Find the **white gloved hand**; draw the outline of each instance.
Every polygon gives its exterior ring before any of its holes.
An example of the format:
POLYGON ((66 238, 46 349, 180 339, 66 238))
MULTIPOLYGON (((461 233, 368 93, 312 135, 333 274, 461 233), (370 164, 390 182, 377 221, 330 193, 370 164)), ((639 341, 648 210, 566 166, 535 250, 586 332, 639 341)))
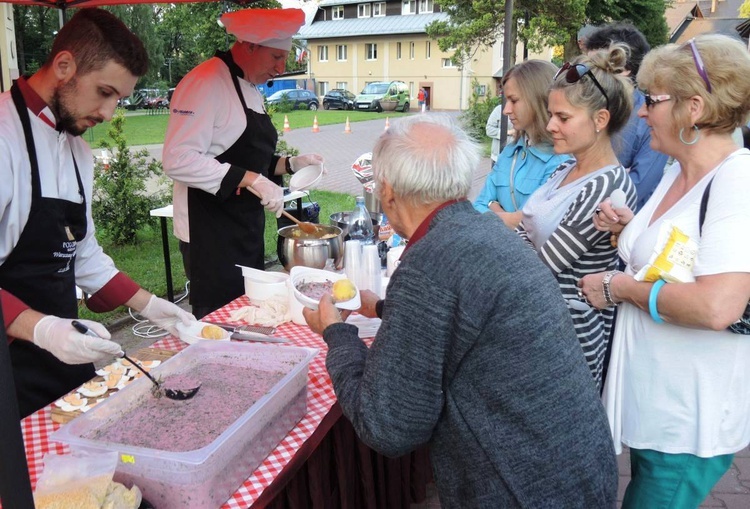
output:
POLYGON ((305 154, 289 158, 290 167, 293 173, 295 173, 306 166, 319 164, 322 168, 322 173, 327 175, 327 171, 323 165, 324 161, 323 157, 318 154, 312 153, 310 154, 305 154))
POLYGON ((284 208, 283 189, 262 175, 259 175, 251 185, 250 187, 260 195, 261 204, 268 210, 276 214, 276 218, 280 217, 284 208))
POLYGON ((161 298, 152 295, 149 300, 148 304, 140 312, 140 314, 156 325, 166 330, 172 335, 177 336, 178 332, 175 326, 179 321, 186 325, 196 321, 196 319, 192 314, 185 311, 175 304, 161 298))
POLYGON ((50 352, 61 361, 70 364, 81 364, 108 360, 113 356, 118 355, 122 350, 120 345, 110 340, 111 336, 105 327, 97 322, 86 320, 78 320, 102 338, 98 338, 80 333, 73 327, 71 319, 65 319, 49 315, 40 319, 34 328, 32 342, 38 346, 50 352))

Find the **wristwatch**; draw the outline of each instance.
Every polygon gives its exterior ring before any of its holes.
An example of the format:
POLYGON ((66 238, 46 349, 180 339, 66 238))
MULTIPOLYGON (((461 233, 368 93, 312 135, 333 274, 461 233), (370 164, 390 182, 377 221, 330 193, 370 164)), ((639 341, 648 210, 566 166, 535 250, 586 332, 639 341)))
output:
POLYGON ((612 280, 617 274, 621 274, 622 272, 618 270, 612 270, 614 271, 607 272, 603 278, 602 283, 603 294, 608 307, 612 307, 617 305, 612 298, 610 285, 612 280))
POLYGON ((499 205, 501 204, 496 200, 490 200, 488 203, 488 208, 494 203, 498 204, 499 205))
POLYGON ((291 157, 287 156, 286 158, 285 156, 285 172, 290 175, 293 175, 294 172, 292 171, 291 164, 290 159, 291 161, 291 157))

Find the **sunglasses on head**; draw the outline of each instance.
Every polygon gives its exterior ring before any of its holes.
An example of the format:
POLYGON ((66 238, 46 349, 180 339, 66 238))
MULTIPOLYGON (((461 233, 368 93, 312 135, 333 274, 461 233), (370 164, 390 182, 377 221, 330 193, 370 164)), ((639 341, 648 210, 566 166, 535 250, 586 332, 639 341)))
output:
POLYGON ((649 108, 654 105, 667 101, 671 100, 673 98, 669 95, 651 95, 644 92, 644 97, 647 108, 649 108))
POLYGON ((712 89, 707 72, 701 57, 694 39, 690 39, 687 44, 690 48, 697 71, 700 76, 704 82, 706 86, 708 92, 711 93, 712 89))
POLYGON ((607 111, 609 108, 609 99, 604 89, 598 81, 589 67, 584 64, 572 64, 566 61, 554 77, 553 81, 555 80, 564 73, 565 79, 567 83, 572 84, 581 80, 585 74, 589 76, 596 87, 598 88, 605 98, 607 111))

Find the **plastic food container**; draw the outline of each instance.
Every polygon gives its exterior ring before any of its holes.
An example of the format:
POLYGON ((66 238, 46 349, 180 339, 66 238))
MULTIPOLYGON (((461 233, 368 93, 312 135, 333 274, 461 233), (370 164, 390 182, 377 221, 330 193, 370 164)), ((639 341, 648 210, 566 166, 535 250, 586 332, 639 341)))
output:
POLYGON ((235 265, 241 269, 244 279, 245 295, 250 299, 254 301, 263 301, 274 298, 286 299, 288 293, 286 281, 289 279, 289 275, 281 272, 264 271, 240 265, 235 265))
POLYGON ((220 434, 214 441, 202 448, 185 452, 174 452, 112 443, 83 437, 98 428, 118 421, 119 417, 138 404, 151 389, 151 382, 144 378, 138 379, 91 410, 70 422, 51 435, 52 440, 68 444, 72 450, 95 451, 117 451, 120 455, 114 479, 127 485, 137 484, 146 499, 159 509, 202 508, 220 507, 254 471, 306 413, 308 364, 318 354, 318 349, 259 344, 200 342, 190 346, 152 371, 153 375, 164 377, 183 372, 200 363, 223 363, 246 366, 262 371, 287 372, 278 382, 220 434))
MULTIPOLYGON (((295 298, 304 306, 317 311, 320 301, 307 296, 298 290, 297 286, 302 283, 322 283, 327 281, 334 282, 347 278, 346 274, 305 267, 293 267, 290 276, 295 298)), ((359 289, 356 290, 355 296, 351 299, 344 301, 335 303, 335 306, 341 309, 356 310, 361 307, 361 299, 359 289)))

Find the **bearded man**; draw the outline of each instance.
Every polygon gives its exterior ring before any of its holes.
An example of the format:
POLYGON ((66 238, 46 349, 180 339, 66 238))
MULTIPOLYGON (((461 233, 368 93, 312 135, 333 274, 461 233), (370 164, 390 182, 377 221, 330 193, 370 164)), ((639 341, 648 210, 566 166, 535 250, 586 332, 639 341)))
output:
POLYGON ((76 285, 91 295, 87 307, 99 313, 126 304, 153 322, 173 332, 177 321, 189 322, 195 318, 168 301, 155 297, 118 270, 96 241, 91 213, 94 161, 90 148, 80 137, 88 128, 112 118, 118 99, 131 94, 138 78, 147 72, 147 56, 142 43, 115 15, 100 9, 82 9, 59 31, 46 63, 33 77, 17 79, 10 91, 0 96, 0 297, 8 336, 19 408, 22 417, 38 410, 94 376, 93 362, 108 360, 121 352, 120 345, 111 341, 108 330, 98 322, 82 320, 99 338, 79 333, 70 322, 77 317, 76 285))

